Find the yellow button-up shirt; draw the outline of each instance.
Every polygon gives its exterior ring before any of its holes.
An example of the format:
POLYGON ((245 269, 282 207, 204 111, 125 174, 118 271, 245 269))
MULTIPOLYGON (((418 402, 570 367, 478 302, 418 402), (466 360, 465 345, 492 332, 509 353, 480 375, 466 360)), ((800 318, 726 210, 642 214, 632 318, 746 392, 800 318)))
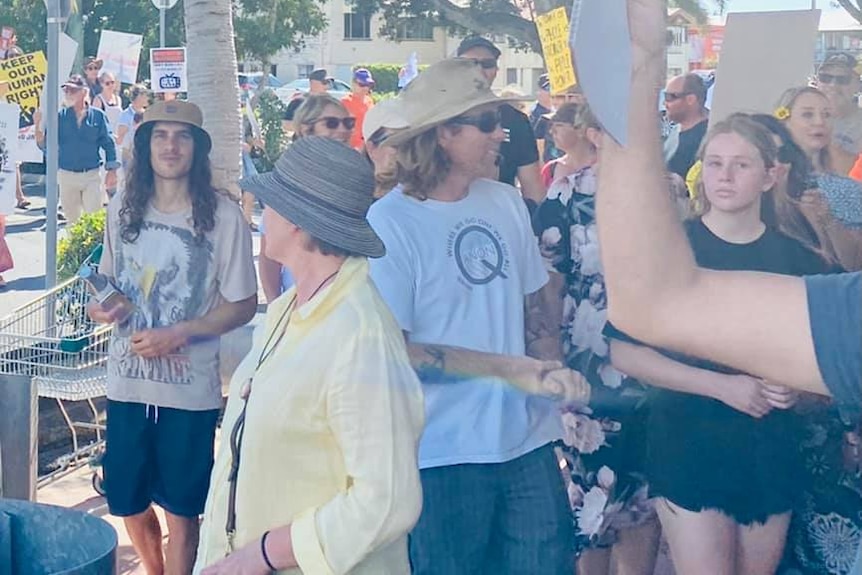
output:
POLYGON ((332 284, 292 314, 284 336, 273 353, 254 374, 263 347, 294 297, 293 288, 271 304, 264 324, 256 330, 253 347, 233 375, 223 426, 222 440, 214 466, 201 533, 196 572, 224 557, 228 547, 225 531, 231 458, 229 434, 242 409, 241 388, 254 375, 242 442, 236 501, 237 532, 234 545, 237 549, 259 538, 267 530, 290 524, 298 568, 284 573, 374 575, 408 575, 407 533, 419 517, 422 499, 416 452, 425 417, 421 386, 409 362, 402 333, 370 279, 366 259, 348 258, 332 284))

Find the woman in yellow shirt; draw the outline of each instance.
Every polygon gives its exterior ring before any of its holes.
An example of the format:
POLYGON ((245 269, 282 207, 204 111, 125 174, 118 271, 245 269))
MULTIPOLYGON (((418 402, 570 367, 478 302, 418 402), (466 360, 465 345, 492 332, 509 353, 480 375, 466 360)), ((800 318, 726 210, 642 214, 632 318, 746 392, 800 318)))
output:
POLYGON ((386 250, 365 219, 374 188, 373 170, 363 156, 331 138, 307 137, 292 144, 269 173, 250 178, 242 184, 265 202, 264 221, 272 241, 266 245, 269 256, 291 269, 296 285, 271 304, 264 323, 255 334, 253 348, 234 374, 224 420, 222 441, 213 470, 195 571, 204 575, 268 573, 409 575, 407 534, 418 518, 422 499, 416 452, 424 421, 423 393, 407 356, 403 335, 369 277, 367 257, 381 257, 386 250))

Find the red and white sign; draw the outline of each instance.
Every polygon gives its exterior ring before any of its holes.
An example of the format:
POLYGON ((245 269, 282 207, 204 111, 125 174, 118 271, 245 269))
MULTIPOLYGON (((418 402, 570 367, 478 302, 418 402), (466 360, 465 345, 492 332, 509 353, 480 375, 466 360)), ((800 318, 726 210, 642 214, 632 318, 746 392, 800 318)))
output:
POLYGON ((186 48, 153 48, 150 53, 151 83, 152 91, 156 93, 175 93, 188 91, 186 48))

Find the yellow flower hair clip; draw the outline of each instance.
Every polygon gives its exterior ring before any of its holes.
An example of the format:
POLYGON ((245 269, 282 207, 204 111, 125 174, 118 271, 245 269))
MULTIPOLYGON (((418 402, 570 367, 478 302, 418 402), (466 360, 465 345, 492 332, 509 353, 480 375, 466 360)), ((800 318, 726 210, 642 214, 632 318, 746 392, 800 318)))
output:
POLYGON ((774 116, 778 119, 783 121, 789 118, 791 114, 789 109, 785 106, 781 106, 774 111, 774 116))

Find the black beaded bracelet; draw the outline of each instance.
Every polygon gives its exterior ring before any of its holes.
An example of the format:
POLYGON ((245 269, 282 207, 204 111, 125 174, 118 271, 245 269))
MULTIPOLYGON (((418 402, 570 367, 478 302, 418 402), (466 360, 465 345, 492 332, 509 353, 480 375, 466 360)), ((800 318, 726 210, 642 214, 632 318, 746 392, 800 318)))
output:
POLYGON ((266 531, 263 535, 261 539, 261 551, 263 559, 270 571, 275 572, 278 570, 274 567, 269 558, 266 549, 266 541, 271 531, 266 531))

